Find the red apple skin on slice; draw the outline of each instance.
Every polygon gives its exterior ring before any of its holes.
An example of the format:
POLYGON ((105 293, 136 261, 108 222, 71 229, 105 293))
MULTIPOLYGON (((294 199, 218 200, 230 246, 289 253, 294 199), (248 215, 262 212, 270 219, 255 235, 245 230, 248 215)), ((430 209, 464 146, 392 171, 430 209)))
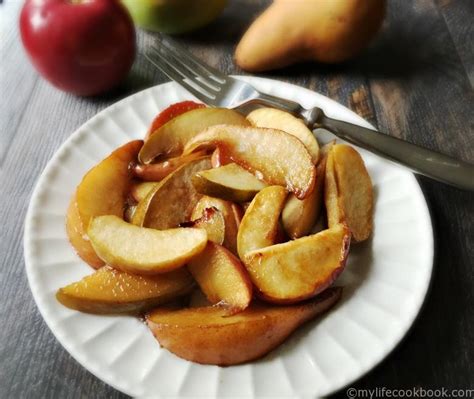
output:
POLYGON ((146 135, 145 140, 146 140, 153 134, 162 126, 171 120, 178 116, 194 109, 203 108, 207 107, 203 104, 190 101, 183 101, 171 105, 163 110, 156 116, 152 122, 146 135))
POLYGON ((140 163, 145 164, 149 164, 155 159, 161 156, 174 157, 181 155, 184 147, 188 141, 201 131, 211 126, 226 123, 245 126, 251 125, 244 116, 236 111, 224 108, 202 108, 189 111, 171 120, 155 132, 145 143, 138 156, 140 163))
POLYGON ((184 148, 184 154, 189 154, 195 151, 210 147, 217 147, 225 158, 230 157, 233 161, 249 171, 270 185, 280 185, 285 187, 300 199, 304 199, 313 191, 316 179, 316 172, 311 157, 302 142, 294 136, 280 130, 230 125, 217 125, 206 129, 189 140, 184 148))
POLYGON ((261 298, 273 303, 286 304, 298 302, 314 296, 323 291, 332 284, 344 269, 349 250, 351 234, 347 226, 342 223, 331 228, 310 236, 303 237, 299 239, 249 252, 245 257, 244 263, 254 284, 259 291, 261 298))
POLYGON ((145 181, 150 182, 158 182, 162 180, 181 166, 187 163, 202 157, 206 155, 205 150, 200 152, 196 152, 187 156, 182 156, 171 158, 161 162, 150 164, 137 164, 133 166, 132 170, 135 176, 145 181))
POLYGON ((188 269, 191 273, 210 302, 214 304, 218 303, 224 306, 228 306, 232 314, 243 310, 248 307, 252 299, 252 284, 245 268, 239 259, 228 250, 222 246, 208 240, 206 248, 197 256, 188 262, 188 269))
POLYGON ((225 309, 215 307, 188 308, 179 310, 172 310, 160 308, 147 315, 147 323, 151 331, 162 346, 181 358, 198 363, 225 366, 240 364, 263 357, 282 343, 301 325, 331 309, 340 299, 342 292, 342 287, 332 287, 310 301, 291 306, 277 306, 261 303, 254 303, 244 311, 228 317, 225 309))

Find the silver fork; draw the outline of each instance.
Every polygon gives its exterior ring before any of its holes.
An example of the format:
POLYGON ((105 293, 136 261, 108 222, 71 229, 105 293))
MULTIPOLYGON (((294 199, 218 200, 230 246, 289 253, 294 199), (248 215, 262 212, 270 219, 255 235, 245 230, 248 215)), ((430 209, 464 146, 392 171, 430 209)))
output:
POLYGON ((317 107, 306 109, 296 102, 274 96, 260 92, 248 83, 235 79, 204 63, 181 46, 167 38, 160 37, 160 41, 151 47, 145 55, 149 61, 157 67, 170 78, 207 105, 214 107, 223 107, 243 110, 256 105, 263 105, 281 109, 289 112, 303 119, 310 129, 324 128, 330 131, 338 137, 406 167, 417 173, 465 190, 474 191, 474 165, 385 134, 353 124, 328 117, 324 114, 323 110, 317 107))

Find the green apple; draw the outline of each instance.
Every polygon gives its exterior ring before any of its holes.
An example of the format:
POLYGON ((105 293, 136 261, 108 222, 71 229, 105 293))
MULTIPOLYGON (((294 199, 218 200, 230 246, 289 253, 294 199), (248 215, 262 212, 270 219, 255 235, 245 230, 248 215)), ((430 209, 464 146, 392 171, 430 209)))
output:
POLYGON ((127 7, 131 14, 135 24, 143 28, 154 31, 158 31, 170 34, 177 34, 187 32, 201 27, 207 24, 216 18, 223 10, 228 0, 205 0, 201 1, 191 0, 122 0, 123 4, 127 7))

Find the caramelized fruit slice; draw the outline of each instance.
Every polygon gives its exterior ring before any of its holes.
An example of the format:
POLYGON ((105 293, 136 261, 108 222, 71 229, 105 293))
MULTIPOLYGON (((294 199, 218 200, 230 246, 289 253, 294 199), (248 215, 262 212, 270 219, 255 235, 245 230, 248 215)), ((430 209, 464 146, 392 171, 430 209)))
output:
POLYGON ((147 182, 137 182, 132 184, 130 191, 130 193, 132 197, 135 201, 139 202, 145 198, 159 183, 157 182, 151 182, 145 181, 147 182))
POLYGON ((337 223, 345 222, 351 230, 353 238, 356 242, 361 242, 369 238, 372 231, 373 221, 373 195, 372 182, 361 157, 355 149, 347 145, 339 144, 333 146, 329 154, 329 158, 328 162, 330 166, 326 174, 326 178, 328 182, 326 185, 326 205, 328 216, 328 225, 332 226, 337 223))
POLYGON ((72 201, 68 211, 66 226, 70 241, 80 257, 92 266, 96 268, 103 265, 99 258, 95 256, 85 233, 92 217, 104 215, 114 215, 123 217, 126 200, 130 189, 131 181, 129 170, 129 163, 135 161, 143 142, 137 139, 121 146, 88 172, 76 189, 75 197, 72 201))
POLYGON ((245 268, 239 259, 228 250, 221 246, 213 242, 209 241, 204 251, 202 252, 188 263, 188 269, 191 273, 210 302, 214 304, 221 303, 230 307, 233 313, 244 309, 250 304, 252 297, 252 284, 245 268))
POLYGON ((210 168, 211 166, 209 157, 204 157, 190 162, 182 166, 163 180, 139 203, 133 219, 133 224, 140 226, 158 229, 165 229, 177 227, 182 223, 190 220, 192 211, 197 202, 201 198, 201 194, 197 193, 191 181, 191 177, 198 172, 210 168))
POLYGON ((249 201, 261 190, 268 185, 259 180, 253 175, 235 163, 231 163, 220 167, 199 172, 192 178, 193 185, 199 193, 214 197, 222 198, 229 201, 242 202, 249 201))
POLYGON ((185 268, 157 276, 140 276, 116 270, 107 266, 101 268, 91 275, 87 276, 81 280, 58 290, 56 297, 66 307, 84 312, 100 314, 133 313, 139 313, 160 305, 190 292, 193 286, 193 279, 185 268))
POLYGON ((98 256, 109 265, 121 270, 144 275, 164 273, 180 267, 204 250, 207 242, 207 234, 205 230, 194 228, 176 228, 162 231, 140 227, 130 224, 115 216, 100 216, 91 221, 88 232, 92 244, 98 256))
POLYGON ((205 104, 202 104, 191 101, 183 101, 171 105, 163 110, 156 116, 152 122, 145 138, 146 140, 153 134, 162 126, 171 120, 178 116, 191 110, 201 108, 206 108, 205 104))
MULTIPOLYGON (((215 207, 204 208, 204 210, 201 217, 195 220, 183 224, 182 227, 190 227, 201 228, 206 230, 209 240, 217 244, 222 245, 225 239, 225 221, 224 217, 220 211, 215 207)), ((199 213, 193 213, 193 218, 199 213)))
POLYGON ((237 204, 217 198, 207 196, 203 196, 196 204, 191 217, 194 219, 202 215, 205 209, 214 207, 219 210, 224 218, 225 224, 225 234, 223 246, 231 251, 232 253, 237 254, 237 235, 242 217, 241 209, 237 204))
POLYGON ((271 302, 280 303, 292 303, 306 299, 321 292, 334 282, 344 268, 348 253, 350 242, 350 231, 346 226, 340 224, 329 229, 310 236, 252 251, 246 254, 244 262, 253 282, 259 290, 263 298, 271 302))
POLYGON ((282 130, 298 138, 305 146, 312 158, 314 165, 319 161, 319 145, 314 135, 301 119, 297 118, 289 113, 275 108, 260 108, 253 111, 246 116, 253 126, 266 128, 270 128, 282 130))
POLYGON ((98 257, 88 239, 78 211, 76 196, 74 195, 69 205, 66 217, 66 231, 70 242, 78 255, 87 263, 94 268, 98 268, 104 265, 103 260, 98 257))
POLYGON ((240 225, 237 238, 238 254, 242 260, 248 252, 275 244, 279 228, 279 219, 287 194, 286 190, 280 186, 271 186, 264 189, 257 194, 247 209, 240 225))
POLYGON ((142 165, 144 164, 137 164, 132 168, 133 172, 136 176, 142 180, 146 181, 157 182, 162 180, 181 166, 191 161, 201 158, 206 155, 206 151, 201 151, 190 154, 186 156, 182 156, 171 158, 161 162, 150 164, 142 165))
POLYGON ((233 110, 222 108, 202 108, 189 111, 171 120, 155 132, 145 143, 139 154, 140 163, 147 164, 154 160, 158 156, 165 155, 169 157, 180 156, 186 143, 197 134, 210 126, 221 124, 227 124, 247 126, 249 123, 244 116, 233 110))
POLYGON ((291 239, 295 239, 309 234, 316 223, 321 212, 323 199, 326 163, 327 161, 327 154, 323 155, 316 168, 316 173, 317 177, 315 187, 312 193, 308 197, 303 200, 297 199, 294 195, 290 195, 283 209, 281 217, 283 226, 286 232, 291 239))
POLYGON ((311 157, 301 141, 291 135, 280 130, 226 125, 217 125, 209 128, 192 138, 185 146, 184 153, 188 154, 206 147, 218 147, 223 156, 228 156, 236 163, 253 173, 259 176, 267 183, 271 185, 280 185, 285 187, 300 199, 306 198, 313 190, 316 177, 315 169, 311 157))
POLYGON ((218 307, 187 308, 180 310, 158 309, 147 316, 147 324, 161 345, 179 357, 198 363, 225 366, 233 365, 250 361, 262 357, 282 343, 295 330, 304 323, 327 311, 337 303, 341 296, 342 288, 335 287, 329 289, 309 302, 292 306, 274 306, 263 304, 253 304, 244 311, 229 317, 226 310, 218 307))

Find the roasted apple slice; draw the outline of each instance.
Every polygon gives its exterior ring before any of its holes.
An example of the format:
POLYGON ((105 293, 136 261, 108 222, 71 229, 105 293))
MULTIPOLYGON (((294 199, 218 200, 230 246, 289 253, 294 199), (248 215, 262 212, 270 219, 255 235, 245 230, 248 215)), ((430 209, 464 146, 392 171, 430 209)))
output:
POLYGON ((326 209, 328 225, 329 227, 334 226, 340 223, 344 220, 344 217, 342 208, 342 204, 340 204, 334 162, 334 158, 332 154, 332 148, 328 153, 325 171, 324 188, 324 200, 326 209))
POLYGON ((198 218, 202 215, 206 208, 210 208, 215 207, 221 213, 224 218, 225 224, 225 236, 223 246, 231 251, 232 253, 237 254, 237 235, 242 217, 242 213, 241 209, 237 204, 214 197, 203 196, 197 203, 192 213, 192 219, 198 218))
POLYGON ((254 304, 242 312, 229 317, 225 309, 214 307, 188 308, 180 310, 158 309, 147 316, 147 324, 161 345, 179 357, 198 363, 226 366, 247 362, 262 357, 281 344, 295 330, 304 323, 327 311, 337 303, 341 296, 342 288, 336 287, 327 290, 309 302, 292 306, 274 306, 263 304, 254 304))
POLYGON ((252 284, 245 268, 239 259, 228 250, 222 246, 208 240, 206 248, 197 256, 188 262, 188 269, 191 273, 210 302, 214 304, 219 303, 230 308, 231 313, 239 312, 248 307, 252 298, 252 284))
POLYGON ((359 242, 363 241, 370 237, 372 231, 373 219, 373 192, 371 180, 361 157, 355 149, 347 145, 339 144, 333 146, 329 153, 326 171, 325 196, 325 201, 328 218, 328 226, 330 227, 342 222, 346 223, 351 231, 354 241, 359 242))
POLYGON ((179 228, 160 231, 136 226, 128 223, 115 216, 100 216, 92 220, 88 229, 88 234, 94 249, 99 257, 109 265, 121 270, 133 273, 146 275, 164 273, 180 267, 205 249, 207 241, 207 234, 204 229, 192 228, 179 228))
POLYGON ((303 200, 297 199, 294 195, 290 195, 283 209, 281 218, 283 226, 286 232, 291 239, 296 239, 309 234, 316 223, 321 212, 323 200, 325 170, 326 166, 327 156, 322 156, 316 168, 316 184, 314 190, 308 197, 303 200))
POLYGON ((69 308, 83 312, 100 314, 139 313, 148 310, 191 292, 194 284, 191 276, 185 268, 156 276, 140 276, 124 272, 105 266, 79 281, 58 290, 56 297, 60 303, 69 308))
POLYGON ((156 182, 150 182, 146 181, 144 182, 136 182, 132 184, 130 189, 130 193, 133 199, 137 202, 139 202, 143 200, 159 183, 155 181, 156 182))
POLYGON ((314 165, 319 161, 319 145, 314 135, 301 119, 297 118, 289 113, 275 108, 260 108, 251 112, 246 116, 253 126, 265 128, 270 128, 282 130, 298 138, 305 146, 312 158, 314 165))
POLYGON ((77 188, 74 197, 71 202, 66 219, 66 228, 70 242, 80 257, 94 268, 101 267, 104 263, 96 256, 87 238, 86 231, 91 218, 102 215, 115 215, 123 218, 125 204, 131 183, 131 178, 128 170, 130 162, 135 161, 143 142, 137 139, 119 148, 93 168, 86 174, 77 188))
POLYGON ((168 157, 175 157, 180 155, 186 143, 197 134, 210 126, 221 124, 226 124, 248 126, 249 123, 244 116, 237 112, 229 109, 221 108, 203 108, 189 111, 171 120, 155 132, 145 143, 139 154, 139 159, 141 163, 146 164, 150 163, 157 157, 164 154, 168 157))
POLYGON ((316 177, 314 166, 310 155, 300 140, 291 135, 280 130, 227 125, 218 125, 209 128, 195 136, 186 144, 184 153, 188 154, 207 147, 218 147, 223 156, 229 156, 235 162, 256 175, 270 185, 280 185, 285 187, 300 199, 306 198, 313 190, 316 177))
POLYGON ((277 303, 292 303, 306 299, 315 295, 327 288, 337 278, 344 268, 350 244, 350 231, 345 225, 340 224, 329 229, 313 235, 249 252, 245 256, 244 261, 251 278, 265 300, 277 303))
POLYGON ((158 229, 164 229, 173 228, 190 219, 193 208, 202 195, 196 192, 190 178, 198 172, 206 169, 211 168, 210 157, 203 157, 190 162, 182 166, 163 180, 139 203, 133 219, 133 224, 140 226, 158 229))
POLYGON ((235 163, 231 163, 220 167, 199 172, 193 176, 192 181, 194 186, 199 193, 214 197, 221 198, 228 201, 243 202, 251 200, 259 191, 268 185, 259 180, 253 175, 235 163))
POLYGON ((248 252, 275 244, 279 226, 279 217, 284 204, 287 193, 284 187, 278 186, 270 186, 262 190, 256 195, 246 211, 240 225, 237 237, 238 254, 242 260, 248 252))
MULTIPOLYGON (((201 217, 190 222, 183 223, 181 227, 192 227, 205 229, 207 232, 208 240, 213 241, 214 243, 222 245, 225 239, 225 221, 224 217, 221 212, 215 207, 209 207, 204 210, 201 217)), ((195 214, 193 211, 193 216, 197 216, 197 211, 195 214)))
POLYGON ((201 158, 206 155, 206 151, 201 151, 190 154, 187 156, 182 156, 171 158, 161 162, 150 164, 137 164, 133 166, 132 170, 135 175, 142 180, 146 181, 157 182, 162 180, 181 166, 191 161, 201 158))

